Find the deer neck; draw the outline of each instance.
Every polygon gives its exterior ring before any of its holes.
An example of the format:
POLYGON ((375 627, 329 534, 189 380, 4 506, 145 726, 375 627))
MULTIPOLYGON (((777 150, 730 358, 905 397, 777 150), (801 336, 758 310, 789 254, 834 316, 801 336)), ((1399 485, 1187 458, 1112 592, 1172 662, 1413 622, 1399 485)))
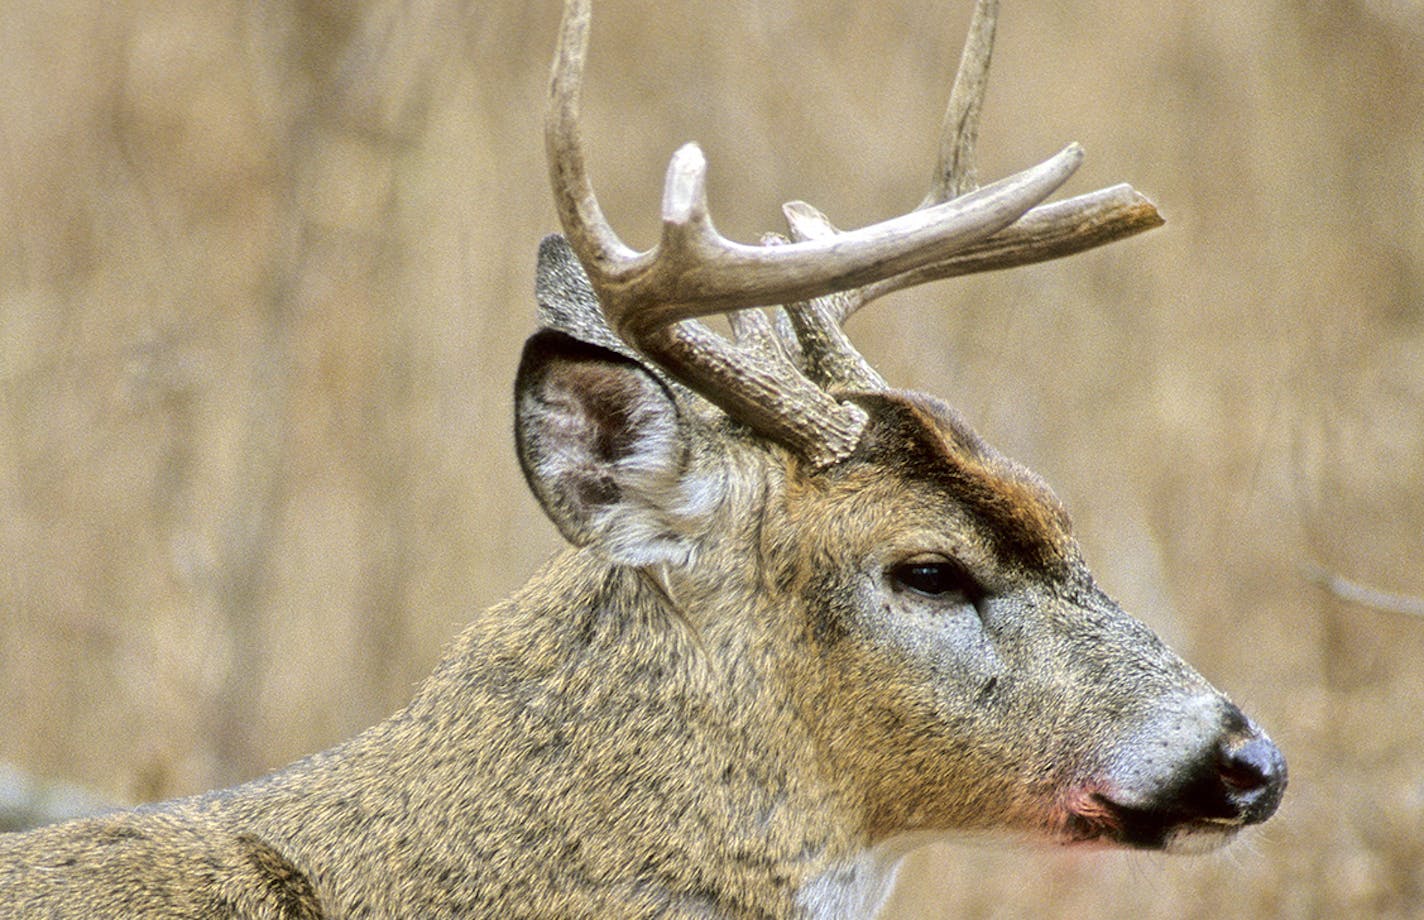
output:
POLYGON ((722 911, 794 916, 805 911, 803 889, 854 857, 859 843, 846 834, 852 801, 817 765, 816 751, 785 677, 771 667, 787 656, 773 647, 785 639, 756 631, 774 618, 749 610, 737 629, 717 629, 704 622, 704 611, 680 606, 678 585, 649 572, 610 566, 588 552, 562 554, 508 602, 494 607, 467 629, 409 707, 379 728, 367 750, 377 759, 399 749, 409 761, 397 766, 430 778, 420 785, 441 799, 422 805, 468 817, 467 795, 489 810, 489 827, 471 826, 472 845, 486 851, 514 845, 500 811, 519 812, 524 838, 535 825, 554 853, 577 851, 582 874, 595 876, 636 851, 658 866, 657 882, 620 883, 605 909, 635 906, 651 898, 665 907, 702 900, 722 911), (389 733, 407 736, 392 745, 389 733))

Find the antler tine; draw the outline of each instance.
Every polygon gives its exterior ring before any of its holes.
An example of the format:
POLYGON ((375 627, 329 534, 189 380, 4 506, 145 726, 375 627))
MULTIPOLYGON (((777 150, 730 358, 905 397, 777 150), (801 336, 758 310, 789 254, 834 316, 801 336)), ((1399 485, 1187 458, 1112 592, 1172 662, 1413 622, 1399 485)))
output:
MULTIPOLYGON (((968 30, 941 124, 935 169, 926 195, 918 209, 931 207, 970 192, 978 187, 976 154, 981 110, 987 85, 997 25, 998 0, 976 0, 968 30)), ((854 290, 821 304, 815 312, 839 325, 870 301, 891 291, 949 275, 934 275, 929 267, 854 290)), ((838 232, 823 214, 803 202, 790 202, 784 208, 794 239, 809 235, 824 236, 838 232)), ((823 358, 823 364, 869 364, 852 348, 853 358, 823 358)), ((810 323, 812 314, 802 311, 803 320, 810 323)), ((819 334, 822 344, 830 344, 831 338, 819 334)))
POLYGON ((1129 185, 1122 184, 1034 208, 1014 224, 990 238, 967 247, 942 261, 865 286, 857 291, 855 308, 892 292, 936 280, 1021 266, 1062 258, 1162 226, 1166 222, 1153 202, 1129 185))
POLYGON ((936 168, 929 191, 920 207, 926 207, 957 197, 977 187, 976 151, 980 116, 991 60, 997 22, 998 0, 977 0, 942 124, 936 168))
MULTIPOLYGON (((874 392, 887 388, 884 379, 851 343, 842 328, 843 319, 861 305, 864 287, 785 305, 784 312, 798 342, 801 365, 807 375, 823 387, 836 386, 847 389, 874 392)), ((805 202, 793 201, 782 205, 792 239, 801 240, 832 238, 839 232, 821 212, 805 202)))
MULTIPOLYGON (((976 152, 980 115, 988 78, 997 23, 998 0, 977 0, 941 125, 937 158, 929 189, 919 208, 929 208, 977 189, 976 152)), ((802 344, 801 353, 806 372, 823 385, 868 390, 884 386, 883 379, 853 346, 840 327, 848 317, 870 301, 894 289, 911 286, 933 279, 932 267, 901 274, 854 290, 787 306, 787 314, 802 344)), ((788 202, 783 209, 794 239, 829 238, 839 232, 821 212, 804 202, 788 202)), ((1003 232, 1012 232, 1017 223, 1003 232)))
MULTIPOLYGON (((823 300, 826 313, 839 325, 862 306, 889 293, 934 281, 1059 259, 1162 226, 1166 222, 1153 202, 1129 185, 1121 184, 1033 208, 1011 226, 987 239, 968 246, 940 261, 823 300)), ((832 228, 827 217, 805 202, 790 202, 783 206, 794 236, 826 233, 817 227, 832 228)))
MULTIPOLYGON (((829 314, 841 323, 866 304, 886 294, 934 280, 1058 259, 1161 226, 1165 222, 1152 202, 1128 185, 1118 185, 1056 203, 1035 206, 1016 222, 988 238, 966 246, 939 261, 905 273, 867 284, 826 304, 829 314)), ((997 20, 998 0, 977 0, 942 124, 935 172, 921 209, 933 207, 977 188, 975 155, 983 97, 986 88, 997 20)), ((830 222, 808 205, 791 203, 816 215, 810 224, 830 222)), ((792 213, 787 216, 793 223, 793 238, 798 234, 792 213)))

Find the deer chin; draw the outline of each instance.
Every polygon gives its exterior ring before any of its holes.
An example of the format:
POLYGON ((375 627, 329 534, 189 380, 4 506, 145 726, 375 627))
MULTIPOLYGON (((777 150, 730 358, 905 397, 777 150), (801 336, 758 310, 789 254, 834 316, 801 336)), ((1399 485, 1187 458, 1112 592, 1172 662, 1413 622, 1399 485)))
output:
POLYGON ((1212 851, 1228 844, 1246 823, 1244 819, 1194 815, 1168 804, 1145 807, 1122 804, 1103 792, 1085 788, 1066 795, 1055 809, 1050 824, 1052 839, 1065 845, 1079 847, 1124 848, 1179 854, 1198 854, 1212 851))

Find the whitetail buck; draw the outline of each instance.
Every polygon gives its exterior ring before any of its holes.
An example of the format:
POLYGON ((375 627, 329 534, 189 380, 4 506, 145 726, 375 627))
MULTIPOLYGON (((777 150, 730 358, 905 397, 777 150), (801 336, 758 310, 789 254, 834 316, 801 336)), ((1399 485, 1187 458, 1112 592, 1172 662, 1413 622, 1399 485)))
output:
POLYGON ((1153 206, 1126 186, 1041 206, 1081 159, 1076 146, 1015 177, 976 189, 970 163, 994 17, 993 0, 979 3, 947 116, 938 171, 922 208, 876 226, 841 234, 808 205, 788 204, 789 238, 742 246, 718 236, 705 209, 702 156, 692 145, 677 152, 666 179, 661 243, 645 254, 628 249, 606 225, 585 172, 576 116, 589 24, 588 0, 568 0, 554 68, 546 145, 565 239, 550 236, 538 255, 540 329, 527 343, 516 386, 518 451, 532 490, 573 548, 469 627, 408 707, 345 744, 238 788, 38 830, 0 841, 0 913, 7 917, 864 917, 874 913, 903 851, 929 834, 996 828, 1058 841, 1172 850, 1209 849, 1275 812, 1287 781, 1284 760, 1262 731, 1094 584, 1055 497, 1035 475, 995 452, 938 399, 891 389, 846 341, 839 323, 874 296, 928 279, 1057 257, 1156 225, 1153 206), (731 317, 730 341, 691 321, 709 313, 731 317), (780 303, 774 319, 746 309, 780 303))

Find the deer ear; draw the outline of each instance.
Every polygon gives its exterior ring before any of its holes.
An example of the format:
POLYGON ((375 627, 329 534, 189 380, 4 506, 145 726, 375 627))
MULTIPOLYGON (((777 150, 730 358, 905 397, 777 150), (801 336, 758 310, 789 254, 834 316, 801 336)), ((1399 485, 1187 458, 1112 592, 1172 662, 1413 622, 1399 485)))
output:
POLYGON ((521 465, 532 490, 561 533, 576 546, 595 545, 616 562, 634 565, 686 561, 710 505, 707 485, 689 472, 686 425, 668 388, 636 360, 548 328, 533 335, 526 343, 516 381, 516 440, 521 465))

